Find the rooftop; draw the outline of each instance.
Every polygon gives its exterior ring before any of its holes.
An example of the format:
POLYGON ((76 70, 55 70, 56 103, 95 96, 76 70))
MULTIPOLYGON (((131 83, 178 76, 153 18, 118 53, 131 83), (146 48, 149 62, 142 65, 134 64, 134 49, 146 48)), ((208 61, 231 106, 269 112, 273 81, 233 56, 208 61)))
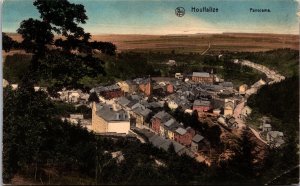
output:
POLYGON ((206 72, 193 72, 192 76, 195 77, 210 77, 210 74, 206 72))
POLYGON ((100 117, 107 121, 129 121, 129 118, 127 114, 123 109, 116 111, 113 110, 110 105, 105 105, 97 104, 96 107, 96 114, 100 117))
POLYGON ((203 140, 204 138, 204 137, 198 134, 197 134, 193 137, 192 141, 193 141, 197 143, 203 140))
POLYGON ((180 127, 175 131, 179 134, 182 135, 184 135, 187 131, 186 130, 180 127))
POLYGON ((172 118, 172 116, 166 112, 165 111, 161 111, 159 112, 152 117, 157 118, 163 121, 167 121, 168 119, 172 118))
POLYGON ((97 93, 105 91, 108 91, 120 89, 120 87, 116 84, 112 84, 114 85, 106 86, 101 86, 93 88, 90 92, 94 92, 93 91, 97 93))
POLYGON ((143 117, 147 117, 152 111, 150 109, 141 107, 136 107, 138 108, 133 109, 133 113, 134 112, 143 116, 143 117))
POLYGON ((271 131, 267 133, 273 138, 282 137, 283 137, 283 132, 277 131, 271 131))
POLYGON ((129 104, 130 103, 130 99, 129 101, 126 97, 119 97, 117 100, 117 101, 120 105, 125 106, 129 104))
POLYGON ((200 100, 195 100, 193 104, 195 106, 209 106, 211 102, 210 101, 200 100))

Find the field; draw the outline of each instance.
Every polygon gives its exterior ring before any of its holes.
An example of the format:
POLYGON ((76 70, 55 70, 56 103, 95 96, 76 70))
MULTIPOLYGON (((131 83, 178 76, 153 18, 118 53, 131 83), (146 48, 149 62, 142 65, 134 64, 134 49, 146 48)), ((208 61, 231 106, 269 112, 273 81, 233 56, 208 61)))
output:
MULTIPOLYGON (((144 52, 169 52, 173 51, 179 53, 188 53, 193 52, 198 53, 202 53, 209 48, 208 53, 217 53, 221 51, 245 51, 252 52, 265 51, 280 48, 289 48, 299 50, 299 35, 268 34, 257 34, 235 33, 225 33, 223 34, 204 34, 182 35, 93 35, 91 39, 99 41, 107 41, 112 42, 117 45, 118 51, 132 51, 132 50, 144 52)), ((10 33, 7 35, 18 41, 22 41, 20 35, 10 33)))
POLYGON ((298 50, 299 46, 299 35, 289 35, 267 34, 252 34, 230 33, 224 34, 205 34, 183 35, 167 35, 163 36, 155 35, 94 35, 93 39, 101 41, 110 41, 114 43, 118 46, 118 50, 122 51, 127 50, 145 51, 160 52, 171 52, 171 51, 188 53, 191 52, 201 53, 209 48, 208 52, 233 51, 246 51, 250 52, 265 51, 280 48, 289 48, 298 50), (210 42, 210 48, 208 47, 210 42))

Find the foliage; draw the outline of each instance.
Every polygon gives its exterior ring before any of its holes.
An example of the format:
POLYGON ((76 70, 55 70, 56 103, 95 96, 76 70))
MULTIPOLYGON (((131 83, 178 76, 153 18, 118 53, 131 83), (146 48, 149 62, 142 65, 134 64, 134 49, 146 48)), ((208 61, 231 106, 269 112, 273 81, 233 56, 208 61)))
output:
POLYGON ((105 74, 102 64, 103 62, 91 56, 79 56, 71 54, 63 54, 56 50, 52 50, 47 53, 44 58, 38 59, 39 66, 36 71, 39 81, 47 82, 48 83, 47 87, 55 87, 57 91, 64 87, 69 88, 85 88, 90 89, 90 85, 84 84, 89 82, 83 82, 82 79, 92 77, 96 77, 100 74, 105 74))
POLYGON ((20 27, 17 31, 23 37, 22 46, 27 52, 33 53, 29 70, 31 75, 35 82, 43 85, 54 91, 64 87, 81 88, 88 89, 101 82, 102 76, 106 74, 103 67, 104 62, 92 56, 92 50, 100 50, 104 53, 110 55, 115 55, 116 48, 114 44, 107 42, 98 42, 96 41, 90 42, 90 34, 85 32, 79 25, 86 23, 87 17, 83 5, 70 3, 66 0, 57 1, 57 0, 52 1, 48 0, 37 0, 33 2, 39 11, 41 20, 30 18, 21 22, 20 27), (54 32, 66 39, 59 38, 54 41, 54 32))
POLYGON ((146 58, 144 58, 141 54, 127 53, 119 54, 117 60, 113 60, 108 63, 107 62, 107 66, 106 71, 108 75, 117 79, 121 79, 125 80, 126 79, 130 79, 138 77, 147 77, 150 75, 155 75, 153 65, 147 62, 146 58))
POLYGON ((298 124, 299 102, 299 81, 298 76, 294 76, 279 83, 262 87, 256 95, 252 95, 248 100, 248 105, 252 108, 263 114, 271 115, 281 120, 285 124, 280 126, 280 125, 274 127, 278 129, 276 130, 280 130, 287 134, 288 134, 294 131, 298 131, 298 124))
POLYGON ((3 76, 8 82, 13 83, 20 83, 24 75, 24 71, 25 72, 29 71, 30 61, 32 57, 29 55, 17 54, 13 54, 15 55, 11 55, 7 56, 4 62, 3 67, 3 76))
POLYGON ((90 92, 90 95, 88 99, 88 102, 94 102, 99 103, 99 98, 96 92, 92 92, 91 94, 90 92))
POLYGON ((51 25, 45 22, 38 20, 30 18, 30 19, 22 21, 20 25, 20 27, 17 31, 22 37, 23 38, 22 45, 27 52, 37 53, 38 52, 45 52, 47 49, 47 44, 52 44, 54 36, 54 35, 51 31, 51 25))
POLYGON ((12 49, 18 49, 20 47, 19 43, 15 41, 5 33, 2 32, 2 48, 3 46, 2 50, 5 50, 3 51, 8 52, 12 49))
MULTIPOLYGON (((299 163, 299 150, 298 146, 299 132, 298 134, 299 128, 299 81, 298 76, 293 76, 279 83, 262 87, 256 95, 252 95, 248 100, 248 105, 261 114, 267 115, 271 116, 272 120, 272 129, 282 131, 285 136, 285 142, 281 148, 275 149, 269 149, 269 153, 265 161, 264 170, 262 175, 262 179, 266 182, 270 181, 270 180, 299 163)), ((291 177, 292 180, 295 177, 291 177)))

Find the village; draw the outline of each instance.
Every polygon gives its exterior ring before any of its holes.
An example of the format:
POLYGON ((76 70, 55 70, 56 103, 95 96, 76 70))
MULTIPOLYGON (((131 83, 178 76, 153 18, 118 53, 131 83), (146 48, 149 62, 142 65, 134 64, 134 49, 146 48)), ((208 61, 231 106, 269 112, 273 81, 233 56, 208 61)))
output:
MULTIPOLYGON (((209 127, 218 126, 221 130, 220 138, 224 141, 229 141, 236 136, 239 137, 245 128, 249 127, 258 140, 265 144, 275 148, 281 146, 284 142, 284 136, 282 132, 272 130, 271 122, 268 117, 262 117, 259 131, 258 131, 246 125, 246 118, 251 114, 252 110, 247 104, 247 99, 251 94, 255 94, 262 86, 283 80, 284 77, 271 70, 266 67, 247 61, 240 61, 236 59, 233 63, 239 63, 256 69, 266 74, 270 81, 267 82, 261 79, 252 85, 241 84, 237 90, 232 82, 228 82, 221 78, 216 74, 205 72, 194 72, 190 74, 175 73, 173 78, 169 77, 145 77, 128 80, 120 81, 115 84, 107 86, 100 86, 92 88, 88 94, 80 90, 68 90, 64 89, 58 92, 58 98, 50 97, 56 101, 61 101, 73 104, 77 106, 84 105, 92 109, 91 118, 84 118, 83 114, 70 114, 69 117, 60 118, 76 125, 80 125, 88 130, 93 132, 98 135, 111 137, 122 136, 130 136, 138 139, 143 143, 148 142, 161 149, 168 150, 172 144, 175 151, 178 155, 185 154, 201 162, 204 161, 209 165, 213 159, 228 158, 229 150, 217 153, 211 145, 211 142, 205 136, 205 131, 200 131, 186 123, 178 121, 172 114, 176 110, 191 116, 196 113, 199 121, 203 123, 207 123, 209 127), (93 96, 97 98, 92 101, 89 98, 93 96)), ((47 91, 47 88, 35 86, 35 90, 47 91)), ((11 84, 12 89, 18 89, 18 84, 11 84)), ((3 85, 6 86, 10 83, 3 79, 3 85)), ((175 60, 171 60, 167 63, 175 63, 175 60)))

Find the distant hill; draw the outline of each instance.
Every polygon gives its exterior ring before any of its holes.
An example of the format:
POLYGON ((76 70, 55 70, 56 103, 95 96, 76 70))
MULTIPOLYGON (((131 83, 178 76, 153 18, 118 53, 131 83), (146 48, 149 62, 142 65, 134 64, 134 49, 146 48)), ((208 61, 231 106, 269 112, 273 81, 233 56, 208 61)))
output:
MULTIPOLYGON (((200 53, 204 51, 208 48, 209 43, 211 44, 209 52, 232 51, 247 51, 251 52, 264 51, 280 48, 289 48, 297 50, 299 49, 299 35, 275 34, 265 34, 243 33, 225 33, 221 34, 197 34, 175 35, 122 35, 111 34, 95 35, 91 36, 93 40, 102 41, 107 41, 112 42, 117 45, 119 51, 133 50, 146 52, 150 51, 155 52, 169 52, 171 51, 188 53, 191 52, 196 52, 200 53)), ((17 33, 8 33, 9 36, 18 41, 23 40, 17 33)))

